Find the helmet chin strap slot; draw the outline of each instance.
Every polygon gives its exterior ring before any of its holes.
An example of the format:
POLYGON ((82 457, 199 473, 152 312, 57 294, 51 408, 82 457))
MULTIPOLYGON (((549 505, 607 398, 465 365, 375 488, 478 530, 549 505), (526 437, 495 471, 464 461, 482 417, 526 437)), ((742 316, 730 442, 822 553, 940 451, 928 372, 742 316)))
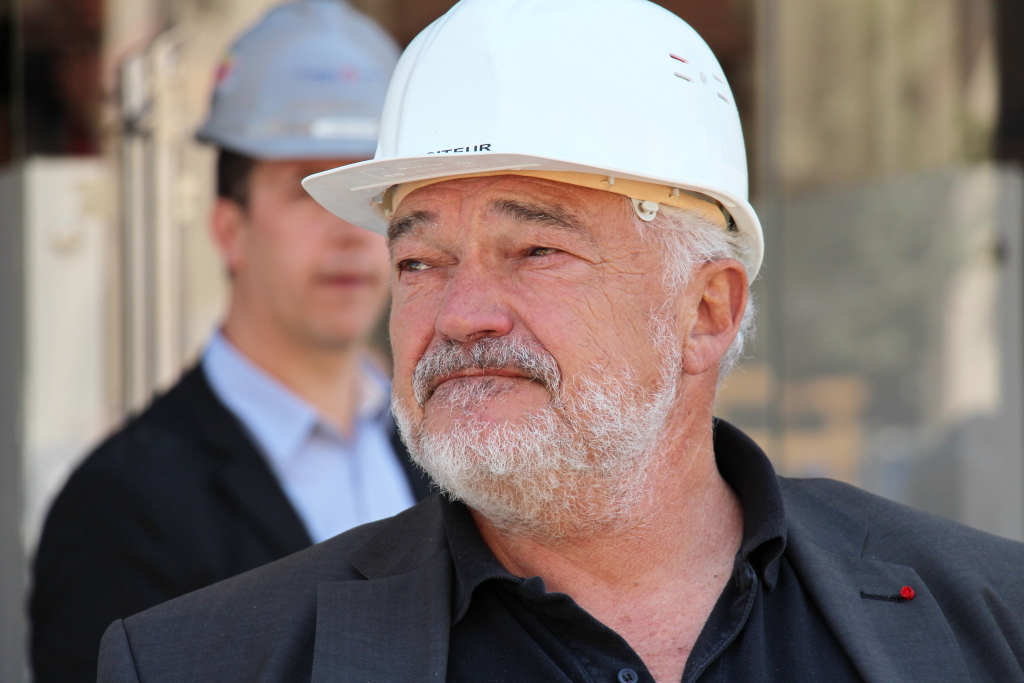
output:
POLYGON ((390 219, 394 213, 394 196, 397 185, 393 185, 372 199, 372 204, 380 209, 385 219, 390 219))
POLYGON ((653 201, 630 198, 633 207, 635 212, 640 219, 650 223, 657 215, 660 208, 659 203, 653 201))

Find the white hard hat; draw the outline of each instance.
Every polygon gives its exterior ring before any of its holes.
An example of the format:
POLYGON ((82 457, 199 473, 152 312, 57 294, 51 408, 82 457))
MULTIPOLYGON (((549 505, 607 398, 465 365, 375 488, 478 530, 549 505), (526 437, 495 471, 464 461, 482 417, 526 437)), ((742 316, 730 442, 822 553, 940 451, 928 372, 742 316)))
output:
POLYGON ((195 136, 201 141, 260 159, 349 157, 368 158, 376 148, 387 87, 399 55, 397 43, 378 25, 343 0, 298 0, 275 7, 238 39, 218 69, 209 116, 195 136))
POLYGON ((652 218, 661 204, 692 208, 709 205, 693 199, 694 192, 718 202, 753 243, 752 279, 760 266, 763 242, 759 220, 748 201, 746 156, 740 122, 734 99, 721 68, 706 42, 679 17, 646 0, 462 0, 415 39, 400 59, 387 95, 376 159, 309 176, 302 184, 316 200, 341 218, 384 234, 394 195, 437 179, 508 173, 545 177, 631 196, 640 217, 652 218))

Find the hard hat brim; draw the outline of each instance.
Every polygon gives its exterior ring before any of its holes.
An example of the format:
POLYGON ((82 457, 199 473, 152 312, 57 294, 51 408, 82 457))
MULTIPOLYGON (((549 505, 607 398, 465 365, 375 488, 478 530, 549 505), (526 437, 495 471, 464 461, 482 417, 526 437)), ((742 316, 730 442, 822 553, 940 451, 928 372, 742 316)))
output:
POLYGON ((621 169, 592 166, 537 155, 483 152, 417 156, 364 161, 311 175, 302 181, 303 186, 316 201, 340 218, 378 234, 385 235, 389 223, 383 212, 383 193, 393 186, 404 183, 477 173, 504 171, 557 171, 608 175, 617 178, 663 185, 701 193, 719 201, 727 208, 739 230, 752 238, 753 266, 750 279, 756 278, 763 254, 763 237, 760 221, 748 201, 715 188, 681 178, 663 178, 634 173, 621 169))

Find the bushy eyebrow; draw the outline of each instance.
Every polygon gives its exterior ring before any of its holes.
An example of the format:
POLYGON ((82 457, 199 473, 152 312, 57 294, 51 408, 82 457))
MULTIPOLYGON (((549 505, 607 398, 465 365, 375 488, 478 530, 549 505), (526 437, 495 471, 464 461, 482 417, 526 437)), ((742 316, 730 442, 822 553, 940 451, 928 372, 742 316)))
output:
POLYGON ((504 199, 491 202, 490 207, 492 212, 505 216, 519 222, 542 224, 580 233, 589 234, 578 218, 564 207, 553 204, 546 204, 504 199))
POLYGON ((431 225, 436 223, 438 219, 437 215, 430 211, 417 211, 401 216, 392 218, 389 223, 386 235, 389 245, 401 237, 420 227, 431 225))
MULTIPOLYGON (((565 208, 556 204, 546 204, 507 199, 493 201, 489 206, 490 211, 519 222, 541 224, 583 234, 590 235, 577 217, 565 208)), ((438 221, 438 216, 432 212, 421 210, 392 218, 389 223, 386 234, 389 246, 402 237, 420 228, 435 225, 438 221)))

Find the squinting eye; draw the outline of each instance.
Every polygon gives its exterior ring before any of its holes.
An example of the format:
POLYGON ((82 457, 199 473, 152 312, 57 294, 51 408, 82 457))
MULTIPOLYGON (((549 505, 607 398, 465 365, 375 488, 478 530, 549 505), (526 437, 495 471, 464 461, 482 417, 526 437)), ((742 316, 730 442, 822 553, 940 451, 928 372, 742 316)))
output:
POLYGON ((408 272, 420 272, 429 269, 429 266, 421 261, 408 259, 399 262, 398 267, 399 271, 408 272))
POLYGON ((527 256, 545 256, 553 254, 557 252, 558 250, 554 248, 546 247, 536 247, 529 250, 527 256))

